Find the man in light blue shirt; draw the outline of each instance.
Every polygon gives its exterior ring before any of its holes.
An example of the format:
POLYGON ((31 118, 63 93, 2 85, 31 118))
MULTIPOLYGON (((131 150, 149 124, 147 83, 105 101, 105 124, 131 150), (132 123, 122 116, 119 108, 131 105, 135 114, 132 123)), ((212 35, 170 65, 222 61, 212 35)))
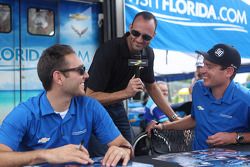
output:
POLYGON ((27 101, 18 105, 4 120, 0 129, 0 165, 13 166, 18 166, 31 165, 41 163, 50 163, 54 164, 61 163, 73 162, 81 164, 90 164, 94 162, 89 156, 87 149, 89 141, 90 135, 92 131, 103 144, 107 144, 109 148, 102 161, 102 165, 111 166, 115 166, 121 159, 125 166, 133 154, 131 146, 120 133, 110 117, 100 103, 93 99, 85 96, 84 83, 88 76, 84 66, 71 47, 67 45, 61 45, 57 44, 45 50, 39 60, 37 68, 38 74, 45 90, 37 96, 31 98, 27 101))
POLYGON ((195 128, 195 135, 193 145, 193 150, 205 149, 211 147, 216 147, 224 145, 239 143, 246 143, 250 142, 250 94, 249 90, 234 82, 233 80, 239 67, 240 67, 241 61, 240 55, 236 49, 231 46, 223 44, 217 44, 207 52, 203 52, 197 51, 197 53, 204 56, 204 66, 201 70, 203 80, 196 82, 193 89, 192 96, 193 103, 191 115, 186 117, 179 121, 157 125, 154 127, 161 129, 174 129, 179 130, 195 128))
MULTIPOLYGON (((146 104, 145 108, 145 112, 144 116, 147 126, 146 125, 146 130, 150 135, 150 131, 147 130, 151 130, 153 126, 159 122, 162 123, 166 121, 170 121, 170 120, 166 114, 156 105, 152 99, 153 98, 149 98, 149 99, 146 104)), ((166 83, 162 81, 158 81, 156 82, 163 95, 167 100, 168 97, 168 88, 166 83)), ((176 113, 179 117, 183 117, 185 114, 185 112, 183 111, 177 111, 176 113)))

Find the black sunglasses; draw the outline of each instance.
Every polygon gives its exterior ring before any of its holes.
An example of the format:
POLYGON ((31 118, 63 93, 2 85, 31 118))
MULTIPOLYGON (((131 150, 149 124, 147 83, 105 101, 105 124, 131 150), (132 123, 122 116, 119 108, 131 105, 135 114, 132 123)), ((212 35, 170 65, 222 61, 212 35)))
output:
POLYGON ((135 30, 131 30, 131 34, 135 37, 140 37, 138 36, 142 35, 143 40, 148 41, 149 41, 153 38, 149 35, 147 34, 141 34, 139 31, 135 30))
POLYGON ((80 66, 78 67, 66 69, 61 69, 57 71, 64 72, 75 71, 79 73, 81 75, 83 75, 84 74, 86 69, 85 66, 80 66))

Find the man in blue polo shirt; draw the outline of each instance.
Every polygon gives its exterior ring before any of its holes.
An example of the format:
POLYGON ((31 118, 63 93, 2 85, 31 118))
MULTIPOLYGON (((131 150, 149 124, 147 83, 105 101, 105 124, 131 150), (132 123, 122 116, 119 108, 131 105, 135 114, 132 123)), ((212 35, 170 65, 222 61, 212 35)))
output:
POLYGON ((31 98, 27 101, 17 106, 4 120, 0 128, 0 165, 11 166, 18 166, 31 165, 41 163, 50 163, 54 164, 61 163, 74 162, 82 164, 89 164, 93 163, 86 148, 88 146, 90 135, 93 132, 102 143, 107 144, 109 148, 102 161, 102 165, 111 166, 115 166, 121 159, 125 166, 133 153, 131 146, 120 133, 110 117, 100 103, 93 99, 85 96, 84 83, 88 76, 84 66, 71 47, 67 45, 61 45, 57 44, 45 50, 42 54, 37 67, 38 75, 42 83, 45 90, 37 96, 31 98))
POLYGON ((197 53, 204 56, 204 66, 201 70, 203 80, 197 81, 194 86, 192 94, 192 98, 193 102, 191 115, 186 117, 179 121, 157 125, 154 127, 160 129, 174 129, 179 130, 195 128, 195 135, 193 145, 193 150, 205 149, 211 147, 239 143, 246 143, 250 142, 250 91, 233 81, 237 71, 240 67, 241 61, 240 55, 236 49, 231 46, 223 44, 217 44, 207 52, 203 52, 197 51, 197 53))

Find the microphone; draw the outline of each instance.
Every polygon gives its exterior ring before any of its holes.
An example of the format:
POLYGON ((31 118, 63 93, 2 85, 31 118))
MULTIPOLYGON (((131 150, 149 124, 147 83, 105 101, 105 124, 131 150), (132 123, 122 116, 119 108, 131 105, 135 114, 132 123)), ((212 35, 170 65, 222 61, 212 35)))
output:
MULTIPOLYGON (((142 58, 144 54, 144 49, 138 52, 138 53, 134 55, 136 57, 133 59, 128 59, 128 66, 130 66, 134 67, 135 71, 135 78, 140 78, 140 72, 141 74, 140 70, 143 68, 148 66, 148 59, 142 59, 142 58)), ((136 99, 140 99, 140 97, 141 93, 139 92, 137 92, 133 98, 136 99)))
POLYGON ((142 59, 142 58, 144 51, 145 50, 143 50, 139 51, 136 55, 135 53, 135 59, 128 59, 128 66, 131 66, 135 68, 135 78, 139 78, 140 76, 140 71, 143 67, 147 67, 148 65, 148 59, 142 59))
POLYGON ((140 62, 142 55, 142 50, 140 51, 134 56, 139 57, 139 61, 138 59, 137 62, 135 65, 135 78, 140 78, 140 71, 141 65, 140 67, 141 61, 140 62))

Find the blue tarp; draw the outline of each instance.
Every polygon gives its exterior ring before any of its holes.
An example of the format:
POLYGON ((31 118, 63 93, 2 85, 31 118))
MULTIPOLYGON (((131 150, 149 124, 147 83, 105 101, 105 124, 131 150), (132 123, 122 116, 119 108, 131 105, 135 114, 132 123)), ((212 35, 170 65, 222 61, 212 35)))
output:
MULTIPOLYGON (((240 53, 242 58, 250 58, 249 46, 250 46, 250 0, 220 0, 216 1, 206 0, 142 0, 144 1, 136 0, 125 0, 125 9, 126 31, 129 31, 129 25, 131 24, 135 14, 141 11, 150 11, 155 15, 158 21, 158 26, 156 32, 156 36, 151 43, 151 47, 158 49, 169 50, 174 50, 184 52, 192 53, 196 50, 201 50, 206 51, 217 43, 225 43, 234 46, 240 53)), ((246 71, 250 71, 248 67, 246 71)))

